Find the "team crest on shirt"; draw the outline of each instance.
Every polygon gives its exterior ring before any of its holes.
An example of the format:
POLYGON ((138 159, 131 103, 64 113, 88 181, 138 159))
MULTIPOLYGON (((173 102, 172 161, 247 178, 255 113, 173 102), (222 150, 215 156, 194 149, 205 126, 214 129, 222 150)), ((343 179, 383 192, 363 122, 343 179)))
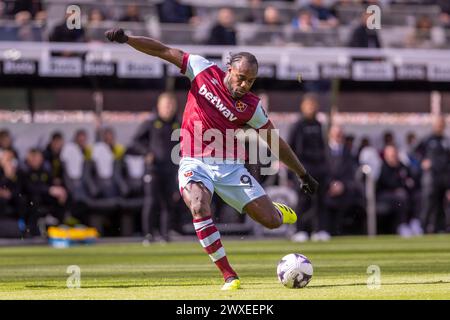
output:
POLYGON ((246 110, 244 109, 246 109, 248 105, 239 100, 239 101, 236 102, 235 107, 239 112, 242 112, 246 110))

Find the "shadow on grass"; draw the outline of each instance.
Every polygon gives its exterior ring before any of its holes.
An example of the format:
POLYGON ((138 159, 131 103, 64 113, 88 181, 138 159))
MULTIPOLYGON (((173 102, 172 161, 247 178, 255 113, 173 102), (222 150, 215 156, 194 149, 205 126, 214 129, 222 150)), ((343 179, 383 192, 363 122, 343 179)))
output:
MULTIPOLYGON (((80 289, 99 289, 108 288, 119 289, 138 288, 142 288, 149 287, 147 288, 158 287, 178 287, 201 286, 208 286, 214 284, 156 284, 136 285, 119 284, 115 285, 107 285, 103 286, 93 285, 82 285, 80 289)), ((400 282, 382 283, 381 286, 408 285, 446 284, 450 284, 450 281, 432 281, 428 282, 400 282)), ((353 283, 349 284, 322 285, 317 285, 307 286, 311 289, 328 288, 345 287, 367 286, 367 283, 353 283)), ((32 289, 67 289, 67 286, 53 285, 26 285, 25 288, 32 289)))
MULTIPOLYGON (((448 281, 444 281, 440 280, 442 281, 419 282, 400 282, 396 283, 396 282, 385 283, 381 282, 381 286, 385 286, 404 285, 417 285, 438 284, 450 284, 450 282, 448 281)), ((308 287, 312 289, 315 288, 331 288, 338 287, 359 286, 367 286, 367 283, 353 283, 351 284, 346 284, 326 285, 316 285, 310 286, 308 287)))
MULTIPOLYGON (((111 288, 116 289, 125 288, 123 289, 132 288, 137 288, 142 287, 140 288, 149 287, 147 288, 156 287, 178 287, 201 286, 211 285, 209 284, 154 284, 138 285, 134 285, 118 284, 116 285, 106 285, 102 286, 96 285, 81 285, 81 289, 94 289, 111 288)), ((55 285, 26 285, 25 288, 30 289, 67 289, 67 286, 55 285)))

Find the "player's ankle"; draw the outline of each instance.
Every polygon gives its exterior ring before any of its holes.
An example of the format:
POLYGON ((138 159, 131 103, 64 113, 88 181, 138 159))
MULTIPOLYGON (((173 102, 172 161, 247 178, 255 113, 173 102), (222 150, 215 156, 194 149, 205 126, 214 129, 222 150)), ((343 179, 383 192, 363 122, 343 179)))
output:
POLYGON ((232 276, 230 276, 225 279, 225 283, 227 283, 237 279, 238 279, 240 278, 236 275, 232 276))

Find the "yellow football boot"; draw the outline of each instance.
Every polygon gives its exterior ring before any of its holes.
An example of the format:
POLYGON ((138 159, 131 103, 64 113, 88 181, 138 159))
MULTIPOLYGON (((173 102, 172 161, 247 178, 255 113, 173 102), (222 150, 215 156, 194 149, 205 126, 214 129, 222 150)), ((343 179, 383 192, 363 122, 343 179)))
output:
POLYGON ((227 291, 230 290, 236 290, 240 289, 241 285, 240 283, 240 279, 236 278, 232 278, 234 279, 227 280, 223 286, 222 286, 221 290, 227 291))
POLYGON ((283 224, 294 224, 297 220, 297 216, 293 209, 283 204, 275 202, 273 202, 273 204, 276 208, 280 212, 282 216, 283 224))

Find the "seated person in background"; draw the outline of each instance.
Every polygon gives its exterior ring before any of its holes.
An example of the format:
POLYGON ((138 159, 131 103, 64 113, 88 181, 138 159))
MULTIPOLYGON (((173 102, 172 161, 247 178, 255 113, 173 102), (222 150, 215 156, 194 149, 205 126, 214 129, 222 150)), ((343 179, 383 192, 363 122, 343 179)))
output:
POLYGON ((92 158, 92 148, 88 143, 88 137, 87 132, 83 129, 79 129, 75 132, 74 139, 74 143, 78 145, 84 156, 85 160, 91 160, 92 158))
POLYGON ((371 29, 367 28, 367 21, 371 16, 371 14, 365 12, 362 15, 360 23, 353 31, 348 45, 349 47, 372 48, 380 48, 381 46, 377 30, 375 29, 371 29))
POLYGON ((98 9, 92 9, 89 14, 88 25, 90 27, 99 27, 101 23, 105 20, 105 17, 102 11, 98 9))
POLYGON ((243 17, 243 22, 250 23, 254 23, 259 24, 263 23, 264 18, 263 17, 263 13, 261 9, 262 7, 262 0, 247 0, 247 5, 249 8, 249 13, 243 17))
POLYGON ((414 181, 411 177, 408 168, 400 162, 397 148, 393 145, 387 145, 384 150, 384 158, 380 175, 378 179, 376 187, 377 201, 378 203, 382 203, 387 206, 389 213, 393 215, 394 220, 393 224, 388 227, 390 231, 395 230, 401 237, 408 237, 412 235, 411 232, 408 219, 410 209, 410 191, 414 186, 414 181))
POLYGON ((32 235, 38 235, 46 230, 39 230, 38 223, 39 218, 52 216, 62 222, 68 195, 64 187, 56 185, 54 185, 50 171, 45 168, 43 155, 41 151, 33 148, 28 153, 26 159, 24 168, 19 171, 20 188, 22 195, 26 197, 27 201, 26 212, 26 221, 32 235))
POLYGON ((10 133, 9 130, 5 129, 1 129, 3 130, 0 130, 0 151, 4 151, 7 150, 11 151, 14 155, 15 158, 18 159, 18 154, 14 146, 13 145, 13 141, 10 133))
POLYGON ((116 142, 116 137, 114 129, 111 127, 106 127, 101 130, 101 138, 102 142, 106 143, 111 149, 112 152, 115 160, 120 160, 123 158, 125 151, 125 147, 122 145, 116 142))
POLYGON ((269 26, 282 26, 283 24, 279 11, 276 7, 270 5, 265 8, 264 13, 264 17, 263 24, 269 26))
POLYGON ((218 13, 218 21, 216 25, 212 29, 209 37, 208 44, 213 45, 237 45, 236 37, 235 22, 235 17, 234 13, 231 9, 227 8, 221 8, 218 13))
POLYGON ((158 10, 159 20, 162 23, 183 23, 188 24, 186 23, 194 24, 198 21, 198 17, 194 13, 193 7, 189 5, 181 3, 179 0, 165 0, 157 5, 158 10))
POLYGON ((51 137, 50 141, 47 146, 43 153, 44 159, 46 164, 50 169, 53 180, 56 185, 63 185, 63 164, 60 157, 61 152, 64 145, 64 140, 63 135, 59 132, 54 132, 51 137))
MULTIPOLYGON (((70 19, 72 13, 66 13, 64 18, 60 24, 56 25, 52 31, 49 36, 49 40, 53 42, 86 42, 85 36, 85 32, 83 28, 77 29, 68 29, 67 24, 68 19, 70 19)), ((70 55, 68 51, 65 56, 70 55)))
POLYGON ((415 48, 430 49, 439 47, 445 40, 445 35, 442 29, 433 26, 433 21, 427 16, 422 16, 417 19, 416 25, 414 29, 409 35, 406 39, 405 47, 410 48, 415 48))
POLYGON ((27 11, 20 11, 15 16, 15 21, 17 28, 17 40, 22 41, 43 41, 43 35, 42 30, 35 26, 33 23, 31 14, 27 11))
POLYGON ((309 32, 318 29, 319 25, 319 22, 317 18, 308 10, 303 9, 298 12, 297 17, 293 19, 292 24, 292 26, 300 31, 305 32, 309 32))
POLYGON ((138 6, 135 4, 131 4, 127 5, 125 13, 120 19, 121 22, 143 22, 143 20, 140 15, 138 6))
POLYGON ((18 179, 17 178, 17 160, 15 157, 13 152, 8 150, 0 151, 0 218, 6 216, 10 217, 19 218, 19 214, 21 214, 18 179))
MULTIPOLYGON (((11 11, 9 12, 12 16, 20 12, 27 12, 33 17, 34 17, 38 14, 44 10, 44 5, 43 5, 41 0, 17 0, 13 1, 10 1, 14 4, 11 7, 11 11)), ((6 2, 8 1, 4 1, 2 2, 6 2)))
POLYGON ((322 0, 311 0, 311 4, 307 6, 308 11, 310 11, 315 18, 319 20, 319 24, 321 28, 334 28, 338 26, 339 22, 337 18, 333 15, 332 11, 324 6, 322 0))
POLYGON ((435 0, 436 4, 440 6, 441 10, 440 19, 439 19, 442 26, 446 28, 450 28, 450 1, 446 0, 435 0))
POLYGON ((336 125, 330 127, 328 143, 328 181, 326 185, 326 194, 325 199, 327 210, 330 210, 330 219, 335 221, 330 224, 332 234, 337 235, 342 234, 345 222, 345 215, 350 212, 350 209, 362 204, 362 191, 356 183, 355 178, 357 168, 357 164, 350 150, 344 143, 344 137, 342 128, 336 125))

